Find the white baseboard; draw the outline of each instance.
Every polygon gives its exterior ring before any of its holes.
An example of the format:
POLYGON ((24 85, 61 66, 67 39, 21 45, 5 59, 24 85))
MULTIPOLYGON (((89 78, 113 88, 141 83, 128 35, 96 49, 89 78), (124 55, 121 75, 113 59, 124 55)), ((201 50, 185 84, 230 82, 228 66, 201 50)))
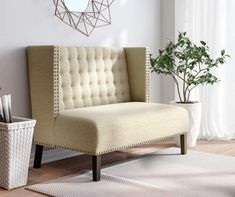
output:
MULTIPOLYGON (((47 149, 43 151, 42 159, 42 163, 48 163, 54 161, 61 160, 63 159, 72 157, 77 156, 83 154, 81 153, 80 153, 72 151, 61 149, 47 149)), ((33 146, 30 159, 30 167, 33 166, 34 156, 35 152, 35 148, 33 146)))

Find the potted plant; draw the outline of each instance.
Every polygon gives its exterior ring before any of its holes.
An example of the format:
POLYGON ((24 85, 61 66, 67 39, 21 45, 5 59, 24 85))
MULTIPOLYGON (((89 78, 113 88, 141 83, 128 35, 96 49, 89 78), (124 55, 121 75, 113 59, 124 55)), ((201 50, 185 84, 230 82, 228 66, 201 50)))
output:
POLYGON ((188 146, 192 147, 196 145, 196 141, 199 134, 200 123, 201 115, 201 103, 198 101, 191 100, 190 96, 193 90, 200 85, 206 85, 210 84, 212 85, 219 82, 219 79, 212 73, 213 69, 225 63, 225 59, 230 55, 225 54, 225 50, 222 50, 220 56, 217 58, 212 58, 209 53, 210 51, 208 46, 206 42, 202 41, 201 40, 199 46, 194 43, 187 37, 186 32, 182 33, 179 33, 178 37, 175 43, 171 41, 167 44, 164 50, 159 50, 159 54, 156 58, 150 57, 151 67, 151 71, 158 74, 162 74, 171 76, 175 83, 179 99, 180 100, 171 102, 172 104, 180 106, 184 108, 188 111, 189 115, 188 143, 188 146))

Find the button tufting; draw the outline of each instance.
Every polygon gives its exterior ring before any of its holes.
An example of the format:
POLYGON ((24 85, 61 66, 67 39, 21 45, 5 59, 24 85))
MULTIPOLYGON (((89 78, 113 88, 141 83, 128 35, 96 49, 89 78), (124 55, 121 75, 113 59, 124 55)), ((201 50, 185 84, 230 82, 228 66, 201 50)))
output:
POLYGON ((129 87, 128 80, 127 67, 125 57, 125 53, 124 49, 116 49, 96 48, 85 48, 77 47, 74 54, 70 54, 70 47, 60 47, 65 50, 69 53, 65 56, 61 56, 59 61, 60 67, 60 74, 59 72, 61 82, 60 83, 60 94, 62 94, 59 98, 62 103, 64 109, 68 109, 87 106, 105 104, 110 103, 130 101, 130 96, 128 91, 129 87), (72 95, 78 95, 76 96, 70 96, 72 95))

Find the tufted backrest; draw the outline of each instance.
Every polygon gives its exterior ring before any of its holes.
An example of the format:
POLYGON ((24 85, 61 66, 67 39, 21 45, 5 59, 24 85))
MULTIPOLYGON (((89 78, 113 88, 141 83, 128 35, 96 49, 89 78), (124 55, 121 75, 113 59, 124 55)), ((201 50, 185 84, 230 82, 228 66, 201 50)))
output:
POLYGON ((59 92, 59 111, 64 110, 99 105, 126 102, 130 101, 130 91, 128 77, 127 64, 125 54, 125 50, 122 48, 98 48, 70 47, 59 47, 58 51, 59 55, 58 54, 59 92))
POLYGON ((47 46, 29 46, 27 50, 30 85, 30 90, 32 109, 32 117, 37 120, 34 135, 34 143, 54 147, 54 123, 55 119, 60 112, 60 110, 71 109, 79 107, 129 101, 134 102, 149 102, 149 70, 150 60, 149 49, 144 47, 126 48, 89 48, 69 47, 47 46))

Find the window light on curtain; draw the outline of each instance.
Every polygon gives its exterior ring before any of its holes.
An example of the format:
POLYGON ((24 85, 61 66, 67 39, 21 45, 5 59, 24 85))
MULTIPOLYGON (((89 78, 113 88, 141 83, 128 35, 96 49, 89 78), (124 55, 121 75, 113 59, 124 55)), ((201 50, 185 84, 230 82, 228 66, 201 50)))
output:
MULTIPOLYGON (((200 100, 202 103, 202 118, 199 138, 211 140, 226 140, 235 139, 235 35, 235 28, 234 24, 235 12, 235 0, 182 0, 184 9, 182 20, 177 20, 177 23, 182 23, 176 25, 184 28, 177 31, 186 31, 191 38, 196 42, 203 40, 207 42, 211 49, 212 55, 218 56, 222 48, 225 49, 227 53, 232 57, 227 62, 227 63, 215 71, 218 77, 221 81, 220 83, 213 86, 202 86, 197 89, 191 100, 200 100)), ((176 10, 176 14, 181 13, 176 10)))

